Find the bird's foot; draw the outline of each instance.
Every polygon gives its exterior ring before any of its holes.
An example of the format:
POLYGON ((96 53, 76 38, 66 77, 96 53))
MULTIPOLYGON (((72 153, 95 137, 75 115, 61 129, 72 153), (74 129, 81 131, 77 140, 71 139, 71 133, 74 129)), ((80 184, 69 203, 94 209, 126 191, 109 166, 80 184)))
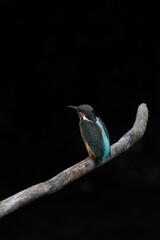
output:
POLYGON ((94 160, 98 159, 97 158, 95 155, 91 155, 90 158, 92 158, 94 160))

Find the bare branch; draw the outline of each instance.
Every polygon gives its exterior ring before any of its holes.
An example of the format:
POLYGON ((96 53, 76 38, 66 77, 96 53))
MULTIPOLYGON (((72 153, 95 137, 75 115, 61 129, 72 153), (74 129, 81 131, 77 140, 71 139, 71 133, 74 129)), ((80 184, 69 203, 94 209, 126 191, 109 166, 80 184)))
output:
POLYGON ((68 168, 49 180, 35 185, 30 187, 29 188, 18 193, 0 202, 0 218, 11 213, 11 212, 15 211, 21 207, 26 205, 43 196, 51 194, 59 190, 68 184, 86 174, 96 168, 104 164, 110 160, 114 158, 123 152, 127 150, 139 140, 141 139, 146 129, 148 118, 148 110, 147 106, 143 102, 138 108, 135 122, 131 130, 126 133, 120 140, 111 146, 111 157, 107 159, 105 163, 99 163, 89 157, 74 165, 68 168))

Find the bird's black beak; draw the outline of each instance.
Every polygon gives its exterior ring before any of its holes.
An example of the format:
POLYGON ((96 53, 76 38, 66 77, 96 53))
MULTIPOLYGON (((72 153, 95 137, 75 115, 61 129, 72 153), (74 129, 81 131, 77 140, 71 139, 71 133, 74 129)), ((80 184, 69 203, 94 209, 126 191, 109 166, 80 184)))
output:
POLYGON ((66 107, 70 108, 76 111, 77 111, 78 107, 76 106, 67 105, 66 107))

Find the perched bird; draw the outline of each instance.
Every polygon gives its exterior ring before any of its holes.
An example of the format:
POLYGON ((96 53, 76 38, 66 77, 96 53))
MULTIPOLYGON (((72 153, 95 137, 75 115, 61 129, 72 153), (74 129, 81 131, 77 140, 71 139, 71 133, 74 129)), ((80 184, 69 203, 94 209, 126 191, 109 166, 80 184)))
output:
POLYGON ((105 125, 100 118, 95 115, 95 112, 93 108, 89 105, 83 104, 85 105, 75 106, 66 106, 74 110, 76 110, 79 116, 80 120, 79 124, 80 128, 81 135, 82 137, 90 157, 94 158, 93 159, 97 158, 101 160, 103 162, 105 162, 105 160, 110 154, 110 140, 109 135, 107 129, 105 125))

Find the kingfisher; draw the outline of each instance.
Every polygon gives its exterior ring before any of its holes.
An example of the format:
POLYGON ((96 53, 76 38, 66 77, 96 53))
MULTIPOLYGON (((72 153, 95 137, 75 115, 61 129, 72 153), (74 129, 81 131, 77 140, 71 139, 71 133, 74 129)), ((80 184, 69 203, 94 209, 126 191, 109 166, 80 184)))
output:
POLYGON ((80 131, 82 138, 84 142, 89 155, 92 159, 97 159, 97 158, 104 163, 106 158, 110 156, 110 140, 107 128, 106 127, 102 120, 98 117, 96 115, 94 110, 90 105, 84 104, 85 105, 76 106, 72 106, 70 105, 66 106, 74 110, 78 113, 80 121, 79 123, 80 131))

